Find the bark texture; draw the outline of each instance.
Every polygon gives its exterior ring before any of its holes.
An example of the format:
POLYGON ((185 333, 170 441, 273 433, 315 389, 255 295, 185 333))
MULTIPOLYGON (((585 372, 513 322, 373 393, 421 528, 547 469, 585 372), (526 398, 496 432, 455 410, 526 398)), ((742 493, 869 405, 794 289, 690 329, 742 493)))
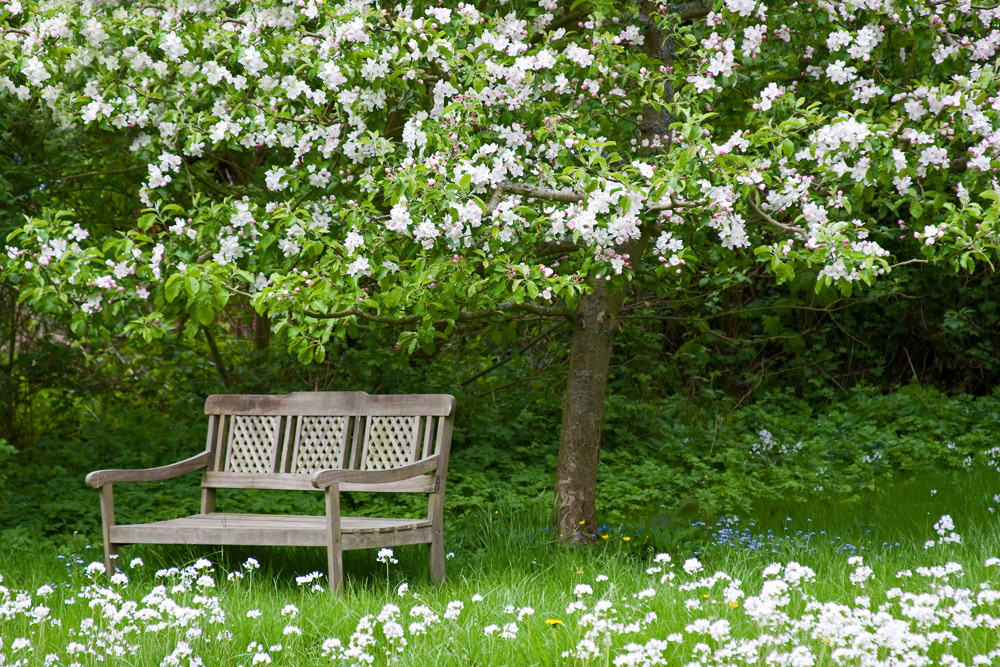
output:
POLYGON ((563 414, 554 491, 555 497, 554 524, 563 540, 585 538, 595 531, 596 483, 601 441, 601 431, 609 366, 614 339, 619 329, 618 315, 623 302, 624 292, 623 288, 609 289, 602 286, 582 298, 576 312, 569 362, 569 374, 564 397, 563 414))

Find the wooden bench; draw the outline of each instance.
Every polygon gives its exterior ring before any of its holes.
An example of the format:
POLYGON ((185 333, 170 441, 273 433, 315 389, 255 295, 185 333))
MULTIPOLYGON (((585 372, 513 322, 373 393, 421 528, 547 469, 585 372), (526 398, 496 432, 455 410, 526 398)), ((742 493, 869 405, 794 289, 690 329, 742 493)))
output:
POLYGON ((444 581, 443 504, 455 405, 451 395, 372 395, 362 392, 301 392, 284 395, 212 395, 204 402, 209 419, 205 450, 193 457, 166 466, 135 470, 100 470, 87 475, 86 484, 100 490, 106 570, 113 574, 118 545, 140 543, 171 544, 310 546, 327 547, 331 593, 342 590, 342 550, 430 543, 430 571, 435 581, 444 581), (145 482, 162 480, 202 470, 200 513, 186 517, 144 524, 116 525, 112 485, 116 482, 145 482), (326 512, 324 516, 216 513, 217 489, 259 489, 324 491, 326 512), (340 491, 408 492, 429 494, 426 519, 341 517, 340 491))

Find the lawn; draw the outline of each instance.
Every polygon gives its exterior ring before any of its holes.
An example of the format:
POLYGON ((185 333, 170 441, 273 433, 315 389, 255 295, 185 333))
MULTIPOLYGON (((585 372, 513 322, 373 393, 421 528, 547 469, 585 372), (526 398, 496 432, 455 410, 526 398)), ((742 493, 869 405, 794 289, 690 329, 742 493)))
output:
POLYGON ((694 526, 702 535, 677 545, 662 545, 639 528, 607 527, 590 546, 553 546, 544 528, 544 500, 534 499, 521 508, 486 510, 475 527, 456 527, 447 584, 435 587, 427 576, 424 548, 348 553, 346 595, 331 599, 320 572, 324 554, 318 550, 220 550, 204 554, 179 548, 132 547, 124 550, 119 574, 107 579, 100 564, 100 546, 81 544, 74 554, 61 554, 39 544, 0 545, 0 665, 317 665, 324 664, 471 665, 1000 665, 1000 520, 996 515, 1000 486, 995 470, 980 469, 965 473, 916 476, 885 487, 862 503, 770 503, 757 505, 753 515, 694 526))

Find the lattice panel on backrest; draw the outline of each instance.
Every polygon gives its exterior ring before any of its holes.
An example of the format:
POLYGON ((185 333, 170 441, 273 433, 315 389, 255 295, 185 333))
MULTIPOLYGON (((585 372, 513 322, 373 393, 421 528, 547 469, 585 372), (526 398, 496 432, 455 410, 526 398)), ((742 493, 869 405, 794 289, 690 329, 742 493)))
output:
POLYGON ((361 470, 381 470, 395 468, 414 462, 417 458, 417 450, 420 416, 369 416, 363 459, 361 463, 361 470))
POLYGON ((224 471, 239 473, 270 473, 275 471, 275 462, 280 432, 280 416, 257 416, 235 415, 230 420, 228 444, 224 471))
POLYGON ((349 417, 344 416, 307 416, 299 419, 295 448, 289 472, 296 473, 309 473, 326 469, 338 469, 343 467, 347 438, 349 417))

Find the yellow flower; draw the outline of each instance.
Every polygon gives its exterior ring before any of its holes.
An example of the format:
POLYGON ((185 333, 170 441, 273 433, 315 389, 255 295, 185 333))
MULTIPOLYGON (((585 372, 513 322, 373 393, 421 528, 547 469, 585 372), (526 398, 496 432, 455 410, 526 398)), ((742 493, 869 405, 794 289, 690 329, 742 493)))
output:
POLYGON ((734 609, 738 607, 739 603, 738 601, 734 600, 728 602, 729 606, 734 609))
POLYGON ((630 537, 629 536, 625 536, 621 539, 626 542, 630 541, 630 537))
POLYGON ((607 534, 602 534, 601 537, 602 539, 607 540, 609 537, 609 535, 607 534))
POLYGON ((581 520, 580 522, 579 520, 579 525, 583 525, 587 522, 585 520, 581 520))
POLYGON ((558 626, 564 625, 562 621, 558 619, 551 618, 545 620, 545 623, 553 627, 558 626))

